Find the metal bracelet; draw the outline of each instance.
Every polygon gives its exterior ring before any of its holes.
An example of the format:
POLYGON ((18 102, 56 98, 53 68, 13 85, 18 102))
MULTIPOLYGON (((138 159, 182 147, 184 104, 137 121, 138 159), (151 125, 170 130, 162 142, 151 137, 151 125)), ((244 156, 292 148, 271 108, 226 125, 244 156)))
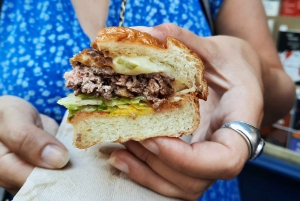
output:
POLYGON ((249 151, 249 159, 252 160, 256 158, 261 153, 262 153, 264 145, 265 144, 263 139, 261 138, 260 134, 259 129, 252 125, 246 122, 242 121, 231 121, 233 122, 229 122, 222 125, 221 128, 229 128, 235 131, 241 135, 245 140, 247 143, 249 151))

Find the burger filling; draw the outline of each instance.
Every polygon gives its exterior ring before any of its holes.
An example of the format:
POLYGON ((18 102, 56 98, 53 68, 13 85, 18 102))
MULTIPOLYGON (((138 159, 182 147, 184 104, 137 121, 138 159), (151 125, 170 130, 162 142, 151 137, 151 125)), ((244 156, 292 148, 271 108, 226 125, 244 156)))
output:
POLYGON ((104 67, 100 68, 94 67, 88 67, 81 64, 77 63, 74 67, 72 71, 65 74, 66 83, 66 87, 73 89, 75 95, 83 94, 87 94, 92 95, 96 97, 102 97, 107 100, 112 100, 116 96, 120 97, 133 98, 137 96, 144 95, 149 102, 153 103, 153 109, 158 109, 162 104, 166 102, 168 97, 172 95, 174 91, 171 85, 174 80, 175 79, 163 73, 158 73, 144 74, 133 76, 127 75, 123 75, 115 73, 111 67, 104 67))
POLYGON ((169 97, 173 96, 175 91, 174 88, 175 79, 170 75, 171 69, 165 69, 161 66, 155 67, 151 67, 152 64, 147 63, 144 57, 137 62, 134 60, 124 57, 120 57, 113 59, 109 57, 105 56, 105 52, 100 52, 90 49, 86 49, 72 58, 71 62, 73 70, 65 73, 66 87, 74 90, 74 95, 69 95, 66 99, 61 99, 58 103, 67 107, 71 113, 80 110, 92 111, 99 110, 111 112, 112 109, 116 106, 120 108, 130 105, 137 109, 149 109, 149 107, 157 110, 168 101, 169 97))

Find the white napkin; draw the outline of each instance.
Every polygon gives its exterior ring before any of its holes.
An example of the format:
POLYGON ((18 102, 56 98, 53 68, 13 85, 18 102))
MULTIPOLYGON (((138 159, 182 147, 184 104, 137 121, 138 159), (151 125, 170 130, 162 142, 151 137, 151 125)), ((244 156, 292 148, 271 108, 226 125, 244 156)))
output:
POLYGON ((14 198, 14 201, 71 201, 78 201, 111 200, 126 201, 142 201, 153 200, 157 201, 178 200, 162 196, 148 189, 141 186, 133 181, 126 175, 109 165, 107 161, 113 150, 124 148, 121 144, 113 143, 104 144, 100 145, 96 145, 85 150, 75 148, 72 144, 73 127, 64 120, 58 131, 57 138, 66 146, 70 153, 70 161, 65 168, 58 170, 51 170, 39 168, 35 168, 23 186, 14 198))

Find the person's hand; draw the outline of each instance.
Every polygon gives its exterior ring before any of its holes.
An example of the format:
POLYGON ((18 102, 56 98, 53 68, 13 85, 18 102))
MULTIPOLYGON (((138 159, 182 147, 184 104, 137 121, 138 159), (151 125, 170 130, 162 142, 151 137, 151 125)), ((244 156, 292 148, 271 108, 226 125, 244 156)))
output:
POLYGON ((165 36, 173 36, 181 41, 201 57, 206 68, 205 77, 209 86, 209 92, 208 101, 200 101, 201 121, 200 126, 193 135, 191 145, 178 138, 158 137, 139 142, 130 141, 126 143, 127 150, 118 150, 112 154, 109 161, 113 166, 129 175, 134 181, 163 195, 191 200, 195 200, 203 194, 205 190, 211 186, 216 179, 232 179, 240 172, 249 156, 247 144, 239 134, 230 129, 220 128, 224 123, 232 121, 244 121, 256 126, 260 125, 263 114, 263 95, 259 57, 246 42, 232 37, 220 36, 201 38, 186 30, 170 24, 166 24, 150 29, 140 27, 136 28, 146 32, 161 40, 165 40, 165 36))
POLYGON ((47 168, 60 168, 66 165, 69 159, 69 154, 65 147, 51 135, 57 134, 56 133, 58 126, 54 120, 44 115, 40 115, 32 105, 22 99, 12 96, 2 96, 0 99, 0 186, 4 188, 13 194, 16 194, 32 171, 35 166, 47 168))

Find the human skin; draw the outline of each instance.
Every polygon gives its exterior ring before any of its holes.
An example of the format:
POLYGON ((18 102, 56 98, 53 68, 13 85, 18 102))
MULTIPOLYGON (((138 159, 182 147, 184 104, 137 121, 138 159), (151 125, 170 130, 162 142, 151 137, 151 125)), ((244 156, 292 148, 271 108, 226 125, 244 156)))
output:
POLYGON ((109 161, 113 166, 126 173, 135 181, 163 195, 191 200, 197 199, 217 179, 232 179, 240 172, 249 156, 247 145, 244 139, 232 129, 219 129, 224 123, 238 120, 248 122, 258 127, 263 117, 263 85, 259 59, 257 54, 250 45, 240 39, 227 36, 218 36, 206 38, 201 38, 186 30, 170 24, 148 29, 140 27, 136 28, 146 31, 160 40, 164 40, 166 36, 172 36, 183 42, 197 54, 203 60, 206 71, 204 76, 209 85, 209 95, 206 101, 200 101, 201 122, 197 131, 193 133, 192 145, 180 139, 163 137, 150 139, 140 142, 126 142, 127 149, 119 150, 112 154, 109 161))
MULTIPOLYGON (((283 70, 279 60, 267 26, 265 14, 260 0, 245 1, 235 0, 225 0, 215 22, 216 33, 223 36, 204 38, 196 36, 190 32, 171 24, 167 24, 151 29, 142 28, 159 39, 164 40, 166 35, 170 35, 180 40, 199 55, 203 61, 206 68, 205 77, 208 81, 210 94, 207 101, 200 101, 201 124, 193 136, 191 145, 174 138, 155 138, 140 142, 130 142, 126 143, 127 150, 114 152, 111 157, 110 163, 125 172, 137 182, 161 194, 176 197, 193 200, 198 197, 217 179, 229 179, 235 177, 243 167, 248 157, 247 146, 243 138, 235 132, 229 129, 219 129, 223 123, 234 120, 243 120, 258 126, 262 124, 271 124, 288 113, 293 104, 295 93, 293 83, 283 70)), ((52 135, 45 125, 50 125, 54 134, 56 126, 52 119, 47 119, 51 124, 42 123, 40 116, 34 107, 25 101, 15 97, 3 96, 0 101, 0 185, 14 194, 19 190, 34 167, 57 168, 63 167, 69 158, 67 150, 52 135), (60 157, 48 157, 53 154, 42 155, 44 148, 51 143, 60 149, 60 157), (42 159, 49 158, 48 164, 42 159)), ((80 6, 80 1, 72 0, 81 25, 89 37, 93 40, 99 28, 104 27, 105 17, 99 12, 87 12, 80 10, 86 8, 98 10, 107 8, 107 2, 100 0, 86 1, 85 4, 95 4, 103 6, 80 6)))
POLYGON ((52 119, 44 115, 40 115, 34 107, 24 100, 13 96, 1 96, 0 99, 0 177, 0 186, 6 189, 14 195, 24 183, 35 166, 38 166, 48 168, 61 168, 69 161, 69 154, 66 148, 53 136, 56 132, 58 127, 57 123, 52 119))
POLYGON ((231 179, 238 175, 249 157, 246 142, 235 132, 229 129, 220 129, 221 125, 227 122, 238 120, 248 122, 258 127, 262 125, 269 125, 288 113, 294 103, 295 95, 294 83, 284 71, 280 62, 266 22, 266 18, 261 1, 247 1, 225 0, 221 10, 215 22, 216 32, 219 36, 204 38, 198 37, 187 31, 172 25, 160 26, 153 29, 139 28, 162 40, 167 36, 172 36, 180 40, 199 55, 203 61, 206 68, 205 76, 209 85, 209 96, 207 102, 201 101, 200 105, 201 115, 201 122, 199 127, 193 135, 191 145, 179 139, 167 138, 155 138, 146 140, 142 142, 130 142, 126 143, 127 150, 119 150, 113 153, 109 161, 115 167, 126 173, 135 181, 161 194, 168 196, 182 198, 186 200, 194 200, 201 196, 214 181, 220 179, 231 179))
POLYGON ((250 45, 257 53, 259 57, 260 64, 259 68, 261 72, 263 84, 264 114, 262 125, 270 125, 288 113, 294 104, 295 98, 295 85, 289 76, 285 73, 281 63, 267 23, 267 19, 261 0, 244 1, 236 0, 225 0, 215 21, 216 33, 218 35, 227 35, 242 39, 250 45))

